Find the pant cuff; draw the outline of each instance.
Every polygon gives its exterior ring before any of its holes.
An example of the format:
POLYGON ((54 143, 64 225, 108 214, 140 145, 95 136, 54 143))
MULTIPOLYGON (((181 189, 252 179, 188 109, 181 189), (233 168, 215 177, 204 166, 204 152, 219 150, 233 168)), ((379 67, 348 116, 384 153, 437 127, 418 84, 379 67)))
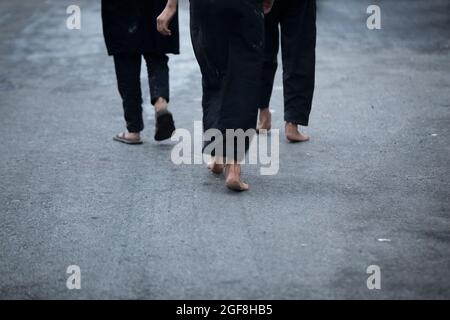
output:
POLYGON ((133 133, 139 133, 144 130, 144 126, 143 124, 141 125, 127 125, 127 128, 128 132, 133 133))
POLYGON ((309 124, 309 119, 301 118, 299 118, 285 117, 285 122, 288 122, 303 126, 308 126, 309 124))
POLYGON ((156 101, 160 98, 164 98, 167 102, 168 104, 170 100, 170 99, 168 95, 155 95, 155 97, 153 98, 151 98, 151 104, 154 105, 155 105, 156 101))

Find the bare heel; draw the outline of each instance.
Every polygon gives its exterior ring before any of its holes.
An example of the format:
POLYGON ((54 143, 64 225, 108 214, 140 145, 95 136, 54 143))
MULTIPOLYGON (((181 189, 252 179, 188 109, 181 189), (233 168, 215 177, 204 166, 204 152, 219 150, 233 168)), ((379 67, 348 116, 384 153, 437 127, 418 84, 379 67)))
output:
POLYGON ((207 167, 213 172, 211 173, 218 174, 222 174, 224 170, 224 164, 219 162, 218 160, 213 157, 209 163, 207 167))
POLYGON ((249 190, 249 185, 241 181, 240 176, 240 165, 230 164, 232 165, 226 165, 225 169, 226 171, 226 180, 225 184, 228 189, 238 192, 246 191, 249 190), (232 173, 234 174, 230 174, 231 168, 233 165, 233 171, 235 170, 237 171, 232 173))

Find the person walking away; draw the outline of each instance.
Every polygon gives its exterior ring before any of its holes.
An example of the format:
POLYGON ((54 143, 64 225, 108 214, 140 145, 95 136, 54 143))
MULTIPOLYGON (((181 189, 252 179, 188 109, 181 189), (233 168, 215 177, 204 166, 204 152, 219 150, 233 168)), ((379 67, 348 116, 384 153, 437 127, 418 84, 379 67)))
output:
POLYGON ((283 0, 274 2, 272 11, 265 18, 265 50, 260 112, 257 130, 270 130, 272 125, 269 106, 273 88, 275 74, 278 66, 277 60, 280 44, 280 32, 281 40, 283 71, 284 110, 285 130, 286 138, 292 142, 302 142, 307 141, 311 138, 299 130, 298 126, 308 126, 312 103, 315 84, 315 60, 316 38, 316 0, 283 0))
MULTIPOLYGON (((246 131, 250 129, 256 130, 257 116, 262 73, 264 30, 264 23, 263 2, 268 7, 272 1, 254 0, 216 0, 212 1, 198 0, 190 0, 191 37, 194 50, 202 75, 203 97, 202 101, 203 113, 203 130, 216 129, 222 133, 221 139, 224 146, 230 143, 226 133, 227 129, 246 131)), ((216 173, 220 173, 225 168, 226 176, 226 187, 236 191, 244 191, 249 189, 248 185, 241 180, 241 171, 240 162, 245 155, 245 149, 242 154, 235 145, 233 154, 227 154, 226 150, 219 150, 209 146, 215 141, 205 141, 203 152, 210 152, 214 160, 209 167, 216 173)), ((173 31, 168 26, 176 10, 177 0, 168 0, 166 8, 158 18, 158 29, 162 34, 170 36, 173 31)), ((249 142, 245 144, 247 150, 249 142)))
POLYGON ((171 23, 172 36, 168 38, 163 36, 157 31, 156 18, 166 5, 166 0, 151 0, 147 1, 133 0, 126 1, 120 0, 102 0, 102 14, 103 32, 108 54, 114 58, 114 62, 118 88, 122 101, 127 131, 117 134, 113 140, 128 144, 142 144, 141 133, 144 128, 140 76, 142 56, 146 62, 150 89, 151 102, 155 109, 155 130, 154 139, 160 141, 170 138, 175 130, 175 126, 172 114, 168 110, 168 104, 170 99, 169 88, 169 82, 168 53, 179 54, 178 17, 175 15, 171 23))

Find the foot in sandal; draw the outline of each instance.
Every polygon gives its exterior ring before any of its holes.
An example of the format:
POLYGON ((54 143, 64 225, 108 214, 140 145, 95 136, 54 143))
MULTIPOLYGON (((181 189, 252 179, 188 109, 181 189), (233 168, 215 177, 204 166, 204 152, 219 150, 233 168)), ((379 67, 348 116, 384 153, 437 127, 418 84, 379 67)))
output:
POLYGON ((241 181, 241 168, 240 164, 236 164, 235 163, 231 164, 226 164, 225 169, 226 167, 226 181, 225 183, 227 187, 228 188, 234 191, 240 192, 249 190, 249 185, 241 181))
POLYGON ((119 133, 115 136, 113 138, 115 141, 127 144, 134 145, 142 144, 143 142, 140 137, 140 133, 138 132, 123 132, 119 133))

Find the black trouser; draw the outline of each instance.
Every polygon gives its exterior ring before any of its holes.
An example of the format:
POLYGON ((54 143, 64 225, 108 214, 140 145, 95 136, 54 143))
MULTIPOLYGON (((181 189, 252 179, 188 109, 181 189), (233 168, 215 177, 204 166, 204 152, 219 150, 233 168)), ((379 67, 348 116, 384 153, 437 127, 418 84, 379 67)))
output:
POLYGON ((280 27, 281 25, 281 39, 283 70, 283 76, 285 121, 307 126, 312 104, 315 82, 315 59, 316 37, 316 0, 277 0, 274 5, 273 10, 266 16, 265 25, 265 51, 261 108, 269 107, 272 92, 275 74, 278 66, 277 59, 279 49, 280 27))
MULTIPOLYGON (((197 0, 191 0, 191 36, 194 49, 202 74, 203 97, 202 101, 203 111, 203 127, 205 131, 212 128, 217 129, 224 133, 226 129, 241 129, 245 130, 256 128, 256 123, 259 103, 260 81, 262 74, 263 44, 264 38, 264 16, 262 10, 262 0, 217 0, 213 1, 197 0)), ((243 155, 235 155, 235 158, 242 158, 243 155)), ((204 141, 206 147, 209 141, 204 141)), ((229 159, 233 155, 228 155, 229 159)))
MULTIPOLYGON (((142 58, 140 54, 130 55, 114 55, 114 60, 118 86, 119 92, 122 98, 124 113, 127 129, 130 132, 139 132, 144 129, 144 125, 142 111, 142 96, 140 79, 141 63, 142 58)), ((146 63, 150 88, 151 103, 154 104, 159 97, 164 98, 169 102, 169 78, 168 57, 163 54, 143 54, 146 63)))

